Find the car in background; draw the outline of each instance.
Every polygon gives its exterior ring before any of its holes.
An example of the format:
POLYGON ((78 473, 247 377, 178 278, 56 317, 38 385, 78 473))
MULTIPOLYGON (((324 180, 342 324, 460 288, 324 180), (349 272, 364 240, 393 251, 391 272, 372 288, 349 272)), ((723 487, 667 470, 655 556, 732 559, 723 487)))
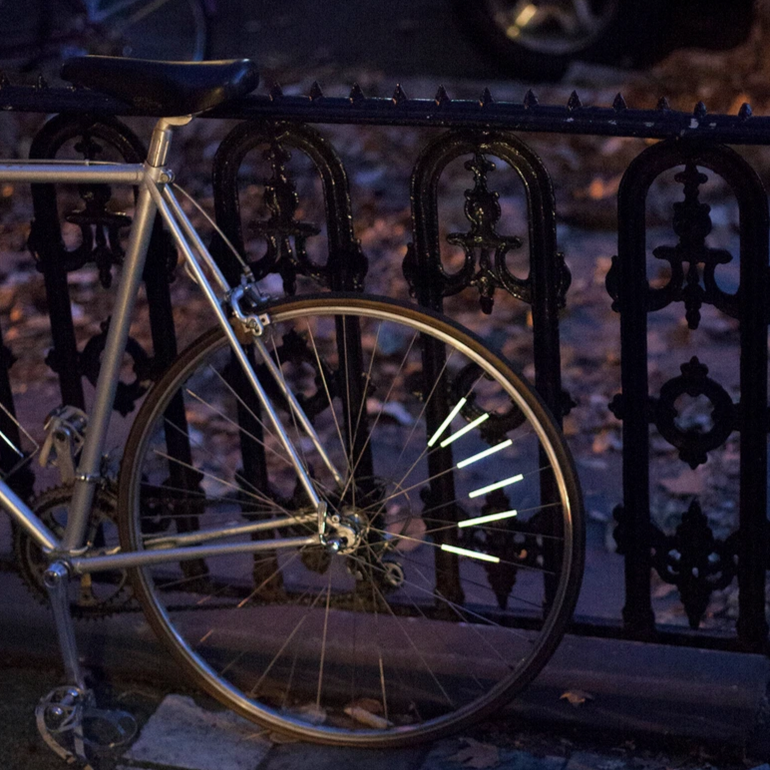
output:
POLYGON ((555 80, 561 77, 573 60, 613 64, 628 67, 644 66, 654 62, 676 48, 692 46, 711 49, 724 49, 736 46, 747 38, 753 21, 754 0, 586 0, 452 0, 461 22, 483 53, 494 60, 507 75, 534 80, 555 80))

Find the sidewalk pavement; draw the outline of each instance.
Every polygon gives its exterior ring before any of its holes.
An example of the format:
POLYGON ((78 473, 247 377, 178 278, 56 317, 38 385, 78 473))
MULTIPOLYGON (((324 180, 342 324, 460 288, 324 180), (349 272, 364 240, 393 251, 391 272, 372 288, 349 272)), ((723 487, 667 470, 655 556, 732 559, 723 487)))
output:
MULTIPOLYGON (((353 750, 285 742, 194 694, 136 612, 99 621, 76 624, 80 650, 86 662, 114 682, 122 704, 130 704, 133 692, 151 692, 150 705, 145 699, 141 733, 117 766, 157 770, 342 770, 455 770, 492 767, 513 770, 652 770, 759 767, 770 758, 770 718, 765 695, 770 677, 770 660, 762 656, 572 636, 567 636, 554 657, 531 686, 495 718, 456 737, 425 746, 395 751, 353 750)), ((3 698, 10 698, 13 684, 32 670, 36 690, 25 695, 25 702, 2 704, 10 713, 30 722, 39 689, 57 685, 56 674, 42 676, 36 668, 48 668, 58 659, 51 611, 33 602, 15 574, 0 571, 0 666, 5 665, 3 698)), ((0 744, 13 741, 14 732, 0 732, 0 744)), ((0 757, 7 757, 11 747, 0 745, 0 757)), ((33 765, 15 764, 24 770, 33 765)))
MULTIPOLYGON (((142 730, 138 739, 124 755, 121 770, 128 768, 206 770, 359 770, 463 770, 467 768, 496 768, 504 770, 655 770, 720 768, 747 766, 736 759, 728 761, 702 751, 687 753, 638 749, 632 739, 616 747, 598 746, 588 750, 571 740, 551 735, 540 739, 535 749, 518 747, 529 743, 513 713, 508 713, 512 730, 507 734, 493 731, 485 736, 476 730, 426 746, 396 750, 351 749, 294 743, 277 743, 255 729, 254 725, 228 712, 215 712, 200 707, 189 697, 169 695, 163 701, 142 730)), ((497 731, 505 728, 504 719, 495 720, 497 731)), ((768 770, 768 764, 750 766, 768 770)))

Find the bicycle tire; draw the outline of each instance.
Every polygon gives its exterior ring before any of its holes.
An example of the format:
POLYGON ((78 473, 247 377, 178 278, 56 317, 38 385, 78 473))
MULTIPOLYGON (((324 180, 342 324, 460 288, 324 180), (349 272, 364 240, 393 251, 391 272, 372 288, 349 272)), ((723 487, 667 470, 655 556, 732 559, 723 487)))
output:
MULTIPOLYGON (((323 463, 307 461, 319 492, 350 527, 347 555, 319 547, 194 562, 195 568, 176 563, 133 570, 134 589, 150 624, 192 680, 231 709, 264 726, 308 741, 364 747, 392 747, 438 738, 492 712, 532 681, 553 653, 572 614, 582 575, 584 534, 580 490, 568 449, 546 407, 520 374, 474 335, 441 316, 381 298, 331 294, 279 302, 267 309, 266 343, 334 459, 346 467, 347 491, 334 491, 323 463), (458 527, 460 519, 478 522, 474 526, 458 527), (477 520, 497 513, 494 524, 477 520)), ((212 329, 184 351, 146 397, 128 439, 119 482, 120 533, 124 550, 141 549, 148 536, 210 525, 218 513, 242 523, 285 510, 307 510, 293 472, 247 402, 222 331, 212 329), (189 459, 170 451, 169 436, 188 440, 189 459), (248 453, 263 447, 268 481, 248 453), (180 398, 185 401, 185 418, 179 418, 180 398)), ((307 455, 309 447, 286 418, 299 449, 307 455)), ((287 406, 275 395, 275 407, 286 417, 287 406)), ((278 535, 307 534, 300 526, 278 535)))
POLYGON ((98 0, 92 10, 76 1, 47 5, 37 0, 24 9, 17 3, 0 3, 0 17, 4 23, 4 36, 0 46, 0 60, 6 63, 23 62, 22 70, 38 69, 42 63, 77 55, 92 54, 166 60, 200 61, 207 57, 209 42, 209 19, 200 0, 119 0, 98 0))
POLYGON ((207 13, 199 0, 148 0, 125 5, 124 0, 100 0, 96 10, 96 16, 107 34, 105 39, 96 42, 96 46, 110 46, 103 52, 137 58, 159 60, 201 61, 206 57, 208 50, 209 34, 207 13), (113 6, 117 11, 111 13, 113 6))

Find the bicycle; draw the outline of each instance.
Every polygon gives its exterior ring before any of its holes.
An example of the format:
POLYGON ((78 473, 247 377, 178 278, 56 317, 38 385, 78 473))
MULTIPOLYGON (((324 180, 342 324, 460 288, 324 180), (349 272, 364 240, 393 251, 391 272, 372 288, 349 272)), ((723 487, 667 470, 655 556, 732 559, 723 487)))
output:
POLYGON ((89 419, 53 419, 71 441, 57 444, 61 465, 76 469, 65 520, 51 528, 0 480, 0 504, 47 559, 45 583, 54 612, 67 683, 43 697, 36 714, 44 740, 63 757, 86 760, 100 742, 88 733, 94 720, 107 724, 120 744, 132 732, 127 714, 99 711, 86 685, 75 647, 69 592, 78 580, 129 573, 136 598, 153 629, 192 680, 228 707, 265 727, 306 740, 360 747, 393 747, 442 736, 493 712, 532 680, 554 652, 573 610, 582 576, 583 530, 580 489, 568 449, 548 410, 520 373, 476 336, 443 316, 392 300, 361 294, 327 294, 275 300, 262 296, 244 259, 232 248, 241 268, 240 282, 230 286, 182 209, 166 159, 173 131, 191 121, 192 115, 253 90, 259 77, 248 59, 195 65, 83 56, 64 64, 63 78, 123 99, 155 105, 158 116, 145 164, 37 161, 0 163, 0 181, 134 184, 139 194, 89 419), (172 235, 189 274, 207 300, 217 324, 179 355, 146 395, 127 440, 117 483, 118 534, 104 535, 92 507, 111 487, 103 449, 129 325, 156 211, 172 235))
POLYGON ((22 71, 35 70, 44 61, 89 53, 152 59, 168 59, 170 40, 176 49, 176 57, 181 60, 198 61, 205 59, 208 48, 208 22, 216 12, 216 0, 64 0, 37 0, 28 5, 11 0, 0 0, 0 18, 4 36, 0 44, 0 60, 21 62, 22 71))

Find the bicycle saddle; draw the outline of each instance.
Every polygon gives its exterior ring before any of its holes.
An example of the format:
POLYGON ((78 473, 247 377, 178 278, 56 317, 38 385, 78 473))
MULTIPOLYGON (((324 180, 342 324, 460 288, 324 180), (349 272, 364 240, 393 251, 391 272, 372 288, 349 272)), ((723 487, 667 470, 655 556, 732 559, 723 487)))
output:
POLYGON ((64 80, 99 91, 124 101, 144 114, 161 117, 172 117, 202 112, 227 101, 247 94, 256 88, 260 78, 255 63, 247 59, 200 62, 169 62, 105 56, 83 56, 69 59, 62 66, 61 75, 64 80))

